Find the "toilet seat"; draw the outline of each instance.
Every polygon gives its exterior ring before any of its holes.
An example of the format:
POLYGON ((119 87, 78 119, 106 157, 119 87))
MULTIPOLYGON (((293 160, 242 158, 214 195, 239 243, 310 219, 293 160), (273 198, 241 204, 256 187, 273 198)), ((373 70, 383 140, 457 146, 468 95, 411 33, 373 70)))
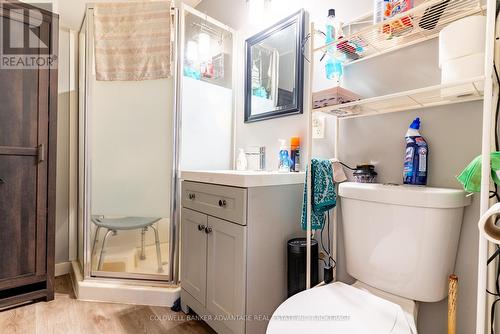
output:
POLYGON ((405 313, 400 305, 377 296, 367 291, 340 282, 336 282, 331 284, 307 290, 293 296, 280 305, 273 315, 267 329, 267 334, 313 333, 318 334, 326 333, 345 334, 416 334, 414 320, 405 313))

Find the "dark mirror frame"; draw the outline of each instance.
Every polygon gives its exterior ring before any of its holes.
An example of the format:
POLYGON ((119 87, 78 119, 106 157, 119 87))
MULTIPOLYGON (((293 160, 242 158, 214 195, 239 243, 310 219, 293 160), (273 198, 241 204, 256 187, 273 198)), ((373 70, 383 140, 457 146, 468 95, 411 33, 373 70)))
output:
POLYGON ((269 28, 251 37, 245 41, 245 123, 255 122, 275 118, 303 113, 304 72, 304 59, 302 53, 302 45, 305 35, 305 12, 302 8, 300 11, 278 22, 269 28), (296 103, 288 106, 277 111, 272 111, 256 115, 252 115, 251 111, 252 91, 252 78, 251 74, 252 66, 252 46, 256 45, 276 33, 293 25, 297 25, 296 48, 296 62, 295 85, 296 89, 294 94, 296 103))

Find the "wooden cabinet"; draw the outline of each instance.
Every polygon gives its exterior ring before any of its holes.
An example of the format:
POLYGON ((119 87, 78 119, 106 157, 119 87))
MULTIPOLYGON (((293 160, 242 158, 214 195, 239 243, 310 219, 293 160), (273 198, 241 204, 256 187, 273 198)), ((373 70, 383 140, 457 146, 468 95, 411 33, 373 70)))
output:
POLYGON ((301 235, 300 220, 303 185, 299 184, 265 187, 242 188, 196 182, 182 181, 181 239, 181 303, 184 310, 192 309, 219 333, 254 334, 265 333, 268 319, 274 311, 286 298, 286 241, 301 235))
MULTIPOLYGON (((57 72, 55 63, 50 67, 0 67, 0 308, 27 301, 40 299, 53 300, 54 262, 55 181, 57 90, 57 72)), ((38 36, 49 36, 51 31, 58 31, 57 17, 46 11, 40 11, 28 5, 13 1, 0 3, 0 17, 3 27, 16 26, 20 29, 10 29, 10 42, 19 45, 25 45, 20 51, 31 55, 36 47, 26 45, 24 36, 25 28, 31 29, 38 36), (29 23, 36 15, 39 26, 30 28, 29 23), (13 11, 25 15, 10 15, 13 11)), ((48 46, 50 55, 57 55, 57 34, 52 34, 48 46)))

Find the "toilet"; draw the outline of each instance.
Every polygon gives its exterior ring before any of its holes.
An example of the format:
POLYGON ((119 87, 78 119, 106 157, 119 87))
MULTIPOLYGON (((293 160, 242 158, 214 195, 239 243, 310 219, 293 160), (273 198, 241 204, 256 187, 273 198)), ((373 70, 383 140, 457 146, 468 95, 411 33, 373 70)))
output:
POLYGON ((277 308, 267 328, 267 334, 311 333, 362 334, 416 334, 418 302, 439 302, 447 296, 448 276, 453 273, 464 209, 471 201, 463 190, 395 185, 348 183, 339 184, 339 191, 347 273, 357 280, 351 285, 337 282, 306 290, 291 297, 277 308))

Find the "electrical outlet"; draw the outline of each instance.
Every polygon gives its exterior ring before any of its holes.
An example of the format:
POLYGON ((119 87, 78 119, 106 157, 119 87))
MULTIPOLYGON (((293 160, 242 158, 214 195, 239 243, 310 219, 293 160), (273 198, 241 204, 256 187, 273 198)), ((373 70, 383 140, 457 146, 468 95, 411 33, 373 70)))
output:
POLYGON ((313 119, 312 124, 312 135, 313 139, 324 139, 325 137, 325 117, 318 117, 313 119))

